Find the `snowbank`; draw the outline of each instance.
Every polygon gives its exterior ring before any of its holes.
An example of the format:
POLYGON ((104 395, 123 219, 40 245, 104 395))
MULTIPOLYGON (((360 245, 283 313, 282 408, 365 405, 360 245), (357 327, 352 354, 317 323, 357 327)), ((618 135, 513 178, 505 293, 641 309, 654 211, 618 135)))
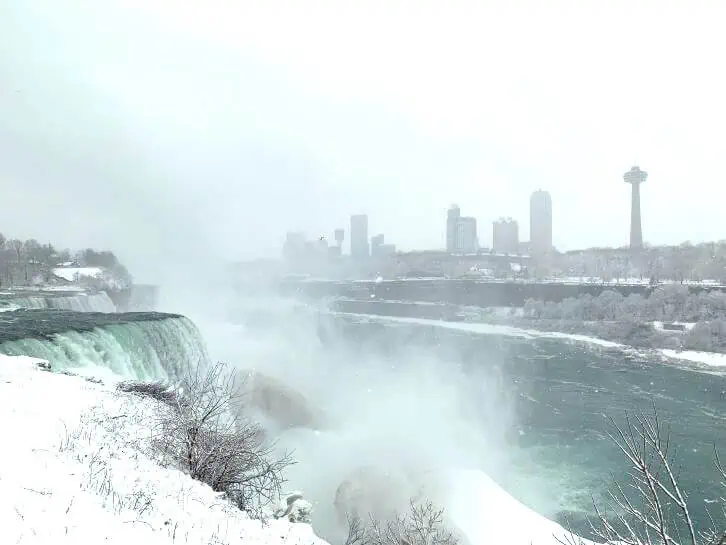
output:
POLYGON ((606 348, 627 348, 626 345, 585 335, 553 332, 546 332, 501 325, 465 322, 452 322, 421 318, 386 316, 382 315, 333 312, 335 314, 362 317, 369 320, 424 325, 432 326, 486 335, 501 335, 526 338, 549 338, 574 341, 600 346, 606 348))
POLYGON ((523 505, 501 488, 482 471, 451 471, 448 481, 452 484, 449 492, 448 513, 453 523, 466 535, 470 538, 472 545, 498 544, 515 545, 540 545, 544 544, 559 545, 565 544, 580 545, 593 545, 594 542, 583 539, 568 532, 560 525, 542 516, 523 505))
POLYGON ((99 267, 58 267, 53 269, 53 274, 69 282, 73 282, 80 278, 86 277, 91 278, 101 278, 103 275, 103 269, 99 267))
POLYGON ((681 351, 669 349, 662 349, 658 351, 667 358, 686 361, 694 363, 699 363, 709 367, 720 368, 726 367, 726 354, 718 353, 684 350, 686 351, 681 351))
POLYGON ((159 409, 154 401, 116 392, 110 387, 75 377, 44 372, 37 367, 42 361, 27 357, 0 356, 0 410, 3 414, 4 448, 0 449, 0 518, 4 543, 80 544, 85 543, 152 544, 171 543, 207 544, 246 543, 250 544, 327 545, 315 535, 309 525, 272 519, 266 526, 251 519, 222 499, 208 487, 176 470, 160 467, 149 445, 148 419, 159 409))

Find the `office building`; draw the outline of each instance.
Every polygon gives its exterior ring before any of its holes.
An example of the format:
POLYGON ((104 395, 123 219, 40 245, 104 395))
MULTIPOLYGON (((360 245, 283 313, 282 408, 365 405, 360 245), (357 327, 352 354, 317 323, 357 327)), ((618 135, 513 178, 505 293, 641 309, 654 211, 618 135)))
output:
POLYGON ((550 254, 553 248, 552 231, 552 201, 549 192, 542 190, 537 190, 531 195, 530 202, 530 231, 529 248, 532 255, 539 256, 544 256, 550 254))
POLYGON ((467 254, 476 253, 478 249, 477 223, 475 217, 459 217, 456 227, 455 246, 455 252, 467 254))
POLYGON ((493 223, 493 251, 498 254, 519 254, 519 239, 518 222, 510 218, 501 218, 493 223))
POLYGON ((362 260, 367 259, 370 255, 368 239, 368 216, 365 214, 361 214, 351 216, 350 237, 351 257, 356 260, 362 260))
POLYGON ((456 240, 458 225, 461 215, 460 209, 458 205, 452 205, 447 212, 446 233, 446 251, 449 253, 456 253, 456 240))

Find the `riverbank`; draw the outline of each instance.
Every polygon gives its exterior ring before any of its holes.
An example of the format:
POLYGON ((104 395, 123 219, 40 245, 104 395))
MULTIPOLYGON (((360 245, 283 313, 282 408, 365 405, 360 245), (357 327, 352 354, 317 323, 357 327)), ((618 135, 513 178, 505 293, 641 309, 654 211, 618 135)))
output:
POLYGON ((0 518, 3 522, 3 542, 74 544, 80 543, 145 544, 177 543, 204 544, 250 543, 256 545, 326 545, 307 524, 292 524, 285 520, 270 520, 264 525, 233 506, 208 487, 178 470, 160 465, 151 447, 151 433, 148 423, 159 409, 156 401, 118 392, 96 379, 90 380, 44 371, 49 364, 35 358, 0 356, 0 414, 4 415, 6 437, 11 439, 12 448, 0 449, 0 518))

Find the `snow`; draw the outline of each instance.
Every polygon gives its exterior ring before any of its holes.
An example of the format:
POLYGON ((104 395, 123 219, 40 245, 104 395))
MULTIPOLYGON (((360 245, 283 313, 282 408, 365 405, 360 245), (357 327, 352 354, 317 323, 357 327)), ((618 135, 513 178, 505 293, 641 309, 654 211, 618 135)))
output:
POLYGON ((53 269, 53 274, 70 282, 74 281, 79 277, 101 278, 103 274, 103 269, 98 267, 60 267, 53 269))
POLYGON ((523 329, 510 326, 478 323, 450 322, 439 320, 405 317, 383 316, 379 315, 338 312, 333 313, 337 314, 360 317, 373 321, 382 321, 433 326, 478 334, 495 335, 503 335, 528 338, 549 338, 581 342, 600 346, 604 348, 627 348, 626 345, 584 335, 540 331, 527 329, 523 329))
POLYGON ((0 295, 20 297, 30 294, 34 295, 40 292, 83 292, 87 289, 76 285, 36 285, 32 286, 25 286, 14 288, 9 288, 13 291, 0 292, 0 295))
POLYGON ((448 509, 452 522, 467 536, 476 536, 476 540, 472 540, 472 544, 513 544, 567 544, 588 545, 594 542, 573 535, 561 526, 521 504, 502 489, 483 472, 470 470, 453 472, 449 479, 453 484, 449 494, 451 498, 448 509))
POLYGON ((43 286, 37 287, 38 291, 47 292, 84 292, 86 289, 80 286, 70 285, 61 285, 55 286, 49 285, 47 286, 43 286))
POLYGON ((652 323, 655 330, 660 331, 666 331, 671 334, 679 330, 665 330, 665 324, 668 324, 678 326, 682 326, 685 332, 689 331, 695 327, 697 323, 695 322, 682 322, 676 321, 672 322, 654 321, 652 323))
POLYGON ((139 543, 151 545, 164 543, 219 544, 244 542, 250 544, 326 545, 307 524, 294 524, 281 520, 271 520, 264 526, 222 499, 208 487, 173 469, 159 466, 150 447, 148 421, 159 408, 154 401, 116 392, 108 386, 89 382, 81 378, 40 371, 36 365, 42 361, 26 357, 0 356, 0 409, 3 415, 5 438, 11 440, 0 451, 0 521, 4 543, 70 544, 139 543))
POLYGON ((717 353, 697 351, 681 351, 670 349, 662 349, 658 351, 667 358, 672 359, 688 361, 694 363, 699 363, 710 367, 721 368, 726 368, 726 354, 721 353, 717 353))
MULTIPOLYGON (((153 400, 116 391, 111 384, 41 370, 49 363, 30 357, 0 356, 0 406, 8 448, 0 449, 0 520, 4 543, 94 544, 99 543, 152 545, 166 543, 207 544, 329 545, 315 534, 309 524, 273 518, 263 525, 223 500, 210 488, 175 469, 161 466, 151 446, 149 423, 161 407, 153 400)), ((473 470, 452 470, 446 473, 448 493, 445 507, 453 523, 464 532, 470 545, 554 545, 567 538, 564 528, 524 506, 482 472, 473 470)), ((308 520, 311 504, 302 500, 290 504, 297 519, 308 520)))

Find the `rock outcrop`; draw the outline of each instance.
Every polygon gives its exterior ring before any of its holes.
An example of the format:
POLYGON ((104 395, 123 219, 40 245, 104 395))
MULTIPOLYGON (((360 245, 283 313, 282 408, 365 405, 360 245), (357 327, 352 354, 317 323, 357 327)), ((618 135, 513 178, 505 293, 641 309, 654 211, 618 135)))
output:
POLYGON ((401 513, 407 510, 412 499, 417 500, 422 490, 417 490, 407 476, 401 473, 388 471, 376 466, 364 466, 355 471, 337 487, 334 503, 339 522, 345 524, 348 516, 356 516, 366 518, 370 515, 377 520, 388 520, 397 513, 401 513))
POLYGON ((298 427, 314 429, 324 429, 329 427, 323 411, 298 391, 278 380, 255 371, 241 371, 238 378, 242 392, 245 396, 245 405, 258 410, 282 428, 291 428, 298 427))

